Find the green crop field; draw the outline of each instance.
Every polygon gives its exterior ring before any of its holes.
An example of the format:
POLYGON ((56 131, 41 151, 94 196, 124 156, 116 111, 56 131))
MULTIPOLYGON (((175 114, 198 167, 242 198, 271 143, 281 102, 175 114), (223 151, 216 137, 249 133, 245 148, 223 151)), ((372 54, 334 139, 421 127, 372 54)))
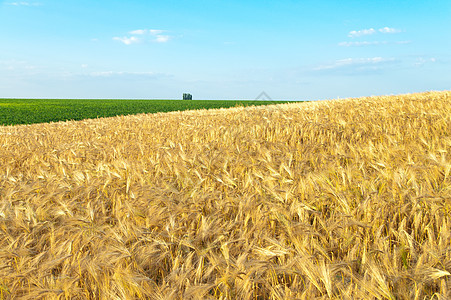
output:
POLYGON ((10 125, 39 123, 54 122, 70 120, 78 120, 102 117, 111 117, 121 115, 127 115, 143 113, 151 113, 188 110, 201 109, 226 108, 238 106, 245 106, 266 105, 280 103, 293 102, 295 101, 244 101, 226 100, 222 101, 212 100, 193 100, 189 101, 183 100, 79 100, 57 99, 0 99, 0 125, 10 125))

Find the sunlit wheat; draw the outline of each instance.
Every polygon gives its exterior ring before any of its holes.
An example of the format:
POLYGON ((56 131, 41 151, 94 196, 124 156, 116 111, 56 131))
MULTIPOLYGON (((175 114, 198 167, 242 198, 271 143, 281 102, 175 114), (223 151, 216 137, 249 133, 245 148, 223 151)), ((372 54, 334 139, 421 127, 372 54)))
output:
POLYGON ((451 299, 451 92, 430 92, 420 94, 273 105, 269 106, 165 113, 35 125, 0 127, 0 299, 329 299, 451 299))

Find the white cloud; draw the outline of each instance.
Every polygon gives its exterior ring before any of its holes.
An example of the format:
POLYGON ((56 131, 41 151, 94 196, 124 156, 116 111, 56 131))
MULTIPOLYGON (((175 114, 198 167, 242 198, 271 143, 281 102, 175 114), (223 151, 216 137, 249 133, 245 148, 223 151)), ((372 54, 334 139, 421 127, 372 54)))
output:
POLYGON ((43 4, 36 2, 12 2, 10 3, 6 3, 7 5, 18 6, 40 6, 43 4))
POLYGON ((119 41, 125 44, 125 45, 129 45, 131 44, 140 42, 140 39, 137 38, 133 36, 131 37, 121 37, 123 38, 118 37, 114 37, 113 40, 119 41))
POLYGON ((401 45, 409 44, 412 42, 410 41, 396 41, 392 42, 384 41, 363 41, 361 42, 342 42, 338 43, 338 46, 345 47, 360 47, 365 46, 384 45, 394 45, 392 44, 401 45))
POLYGON ((371 35, 377 32, 376 31, 376 30, 372 28, 368 29, 365 29, 357 31, 354 30, 354 31, 349 32, 348 36, 353 38, 354 37, 358 37, 367 35, 371 35))
POLYGON ((357 30, 351 31, 349 32, 348 37, 349 37, 353 38, 362 36, 371 35, 378 33, 388 34, 397 33, 401 32, 401 30, 393 28, 388 27, 384 27, 377 30, 376 30, 373 28, 360 30, 356 31, 357 30))
POLYGON ((418 57, 415 61, 413 66, 420 67, 430 63, 434 63, 438 60, 437 59, 433 57, 431 58, 418 57))
POLYGON ((155 41, 156 42, 161 43, 165 43, 169 41, 170 40, 170 36, 166 35, 157 35, 155 41))
POLYGON ((172 37, 168 35, 161 34, 167 31, 166 30, 152 29, 138 29, 128 32, 132 36, 128 37, 129 36, 121 37, 114 37, 113 40, 119 41, 127 45, 147 41, 145 40, 150 41, 158 43, 165 43, 169 41, 172 37), (140 36, 139 38, 136 36, 140 36))
POLYGON ((375 41, 367 42, 369 41, 364 41, 362 42, 342 42, 337 45, 344 47, 361 46, 382 45, 387 44, 389 43, 386 41, 375 41))
POLYGON ((390 62, 394 62, 395 60, 396 59, 392 58, 372 57, 374 58, 349 58, 338 60, 331 64, 323 65, 314 68, 315 71, 317 71, 339 69, 346 67, 357 67, 372 66, 384 63, 390 62))
POLYGON ((130 32, 129 33, 133 35, 142 35, 146 33, 148 31, 146 30, 138 29, 140 30, 134 30, 130 32))
POLYGON ((88 68, 88 64, 83 64, 82 63, 81 68, 85 68, 83 69, 88 68))
POLYGON ((162 30, 150 29, 149 32, 151 35, 159 35, 164 32, 166 31, 162 30))
POLYGON ((393 28, 385 27, 380 29, 379 28, 379 32, 384 33, 397 33, 401 32, 401 30, 393 28))

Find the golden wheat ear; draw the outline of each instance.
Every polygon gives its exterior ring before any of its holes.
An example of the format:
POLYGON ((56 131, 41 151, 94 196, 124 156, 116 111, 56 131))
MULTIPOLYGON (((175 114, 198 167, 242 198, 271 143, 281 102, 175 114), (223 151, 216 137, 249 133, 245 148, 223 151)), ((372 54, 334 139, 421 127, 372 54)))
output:
POLYGON ((353 299, 451 299, 451 136, 451 92, 432 92, 416 94, 225 109, 164 113, 34 125, 0 127, 0 299, 353 299))

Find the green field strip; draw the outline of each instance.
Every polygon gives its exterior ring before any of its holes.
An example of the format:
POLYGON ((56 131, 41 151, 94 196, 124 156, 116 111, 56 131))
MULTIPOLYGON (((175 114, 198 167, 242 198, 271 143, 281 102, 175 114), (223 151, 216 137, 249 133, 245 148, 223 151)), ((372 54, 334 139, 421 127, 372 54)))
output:
POLYGON ((208 109, 227 108, 239 106, 255 106, 286 103, 295 101, 260 101, 226 100, 119 100, 107 99, 109 100, 61 99, 0 99, 0 125, 12 125, 56 122, 60 121, 88 119, 145 113, 150 113, 204 109, 208 109))

